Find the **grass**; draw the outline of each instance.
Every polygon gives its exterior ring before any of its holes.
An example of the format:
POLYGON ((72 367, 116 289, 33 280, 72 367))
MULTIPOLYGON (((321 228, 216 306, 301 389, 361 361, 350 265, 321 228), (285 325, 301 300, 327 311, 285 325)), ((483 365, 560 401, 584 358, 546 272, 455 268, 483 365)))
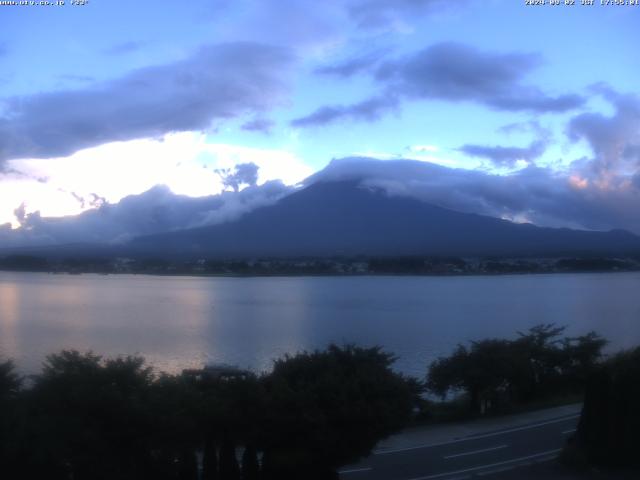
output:
POLYGON ((449 401, 434 402, 426 400, 421 410, 414 419, 410 426, 424 426, 466 421, 482 418, 494 418, 507 415, 518 414, 579 403, 583 402, 584 395, 579 393, 553 395, 534 401, 521 404, 504 404, 483 414, 474 413, 469 410, 467 397, 463 394, 449 401))

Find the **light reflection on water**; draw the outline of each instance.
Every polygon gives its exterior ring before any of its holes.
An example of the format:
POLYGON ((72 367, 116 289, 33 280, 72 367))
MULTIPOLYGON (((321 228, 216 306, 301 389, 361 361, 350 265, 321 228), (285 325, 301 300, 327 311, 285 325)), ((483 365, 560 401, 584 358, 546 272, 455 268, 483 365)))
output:
POLYGON ((260 371, 269 369, 274 358, 304 349, 323 348, 330 342, 381 345, 400 356, 396 369, 422 377, 430 360, 449 352, 459 342, 490 337, 509 337, 538 323, 555 323, 569 326, 567 333, 575 336, 594 329, 611 340, 610 349, 627 348, 640 343, 640 273, 608 274, 500 276, 488 277, 326 277, 216 278, 84 275, 75 276, 0 272, 0 355, 14 358, 23 370, 36 372, 45 355, 67 347, 109 355, 142 354, 159 369, 173 372, 208 363, 230 363, 260 371))

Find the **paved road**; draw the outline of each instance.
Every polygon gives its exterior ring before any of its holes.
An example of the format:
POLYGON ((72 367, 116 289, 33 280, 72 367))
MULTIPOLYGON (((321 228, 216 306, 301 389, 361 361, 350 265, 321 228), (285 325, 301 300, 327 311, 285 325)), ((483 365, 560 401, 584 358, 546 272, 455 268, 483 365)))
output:
POLYGON ((397 448, 382 448, 360 463, 340 470, 341 480, 448 480, 482 476, 516 467, 521 465, 553 459, 558 455, 569 435, 575 431, 579 416, 576 412, 557 417, 548 418, 529 424, 481 432, 453 440, 433 443, 407 445, 397 448))

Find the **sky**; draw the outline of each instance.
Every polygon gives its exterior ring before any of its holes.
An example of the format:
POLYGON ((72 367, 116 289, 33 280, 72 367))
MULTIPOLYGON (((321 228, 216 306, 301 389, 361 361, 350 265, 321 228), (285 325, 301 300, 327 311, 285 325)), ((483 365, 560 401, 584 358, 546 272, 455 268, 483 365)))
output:
POLYGON ((91 229, 93 238, 118 241, 150 230, 139 226, 142 216, 157 215, 158 205, 173 212, 153 228, 175 229, 229 220, 259 205, 276 201, 307 178, 363 176, 395 193, 414 196, 451 208, 548 226, 606 230, 620 227, 640 234, 640 94, 638 90, 640 6, 530 6, 515 0, 192 0, 188 2, 92 0, 78 6, 67 0, 64 5, 0 5, 0 244, 71 241, 91 229))

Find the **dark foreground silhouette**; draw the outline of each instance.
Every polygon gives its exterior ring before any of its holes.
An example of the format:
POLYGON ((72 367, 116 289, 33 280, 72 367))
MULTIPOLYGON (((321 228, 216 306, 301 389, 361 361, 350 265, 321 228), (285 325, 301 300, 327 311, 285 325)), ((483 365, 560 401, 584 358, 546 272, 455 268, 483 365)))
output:
POLYGON ((593 331, 578 337, 560 337, 566 328, 550 324, 540 324, 525 333, 519 333, 515 340, 493 339, 471 342, 470 346, 459 345, 450 356, 439 358, 430 365, 427 378, 427 387, 432 393, 444 396, 452 392, 464 391, 469 412, 477 414, 542 400, 561 395, 581 394, 588 377, 596 369, 602 358, 602 350, 608 342, 593 331))
POLYGON ((179 375, 155 375, 140 357, 130 357, 104 360, 99 356, 68 351, 49 356, 40 374, 34 377, 25 389, 11 362, 0 363, 0 477, 4 479, 92 480, 137 479, 266 479, 337 479, 336 468, 368 454, 379 440, 402 428, 410 419, 420 391, 418 383, 390 370, 394 357, 378 348, 337 347, 331 345, 326 351, 300 354, 278 360, 270 374, 259 377, 248 372, 225 368, 186 371, 179 375))
POLYGON ((585 405, 578 432, 571 446, 589 464, 612 466, 638 466, 640 417, 637 400, 640 396, 640 348, 603 361, 601 352, 606 342, 594 332, 577 338, 561 337, 564 328, 541 324, 513 340, 489 339, 458 347, 451 355, 432 362, 425 383, 396 373, 390 368, 396 358, 380 348, 339 347, 332 345, 323 351, 305 352, 277 360, 271 373, 259 375, 228 367, 187 370, 177 375, 155 374, 140 356, 105 359, 91 353, 64 351, 48 357, 39 374, 28 378, 19 377, 11 361, 0 362, 0 479, 97 480, 238 480, 337 479, 337 469, 369 455, 376 443, 418 418, 429 418, 438 405, 421 397, 425 389, 437 394, 460 393, 466 412, 475 415, 533 402, 562 394, 586 391, 585 405))
POLYGON ((636 349, 620 353, 610 359, 597 370, 588 380, 583 411, 576 435, 572 442, 572 447, 576 448, 585 464, 613 468, 640 468, 640 347, 636 349))

